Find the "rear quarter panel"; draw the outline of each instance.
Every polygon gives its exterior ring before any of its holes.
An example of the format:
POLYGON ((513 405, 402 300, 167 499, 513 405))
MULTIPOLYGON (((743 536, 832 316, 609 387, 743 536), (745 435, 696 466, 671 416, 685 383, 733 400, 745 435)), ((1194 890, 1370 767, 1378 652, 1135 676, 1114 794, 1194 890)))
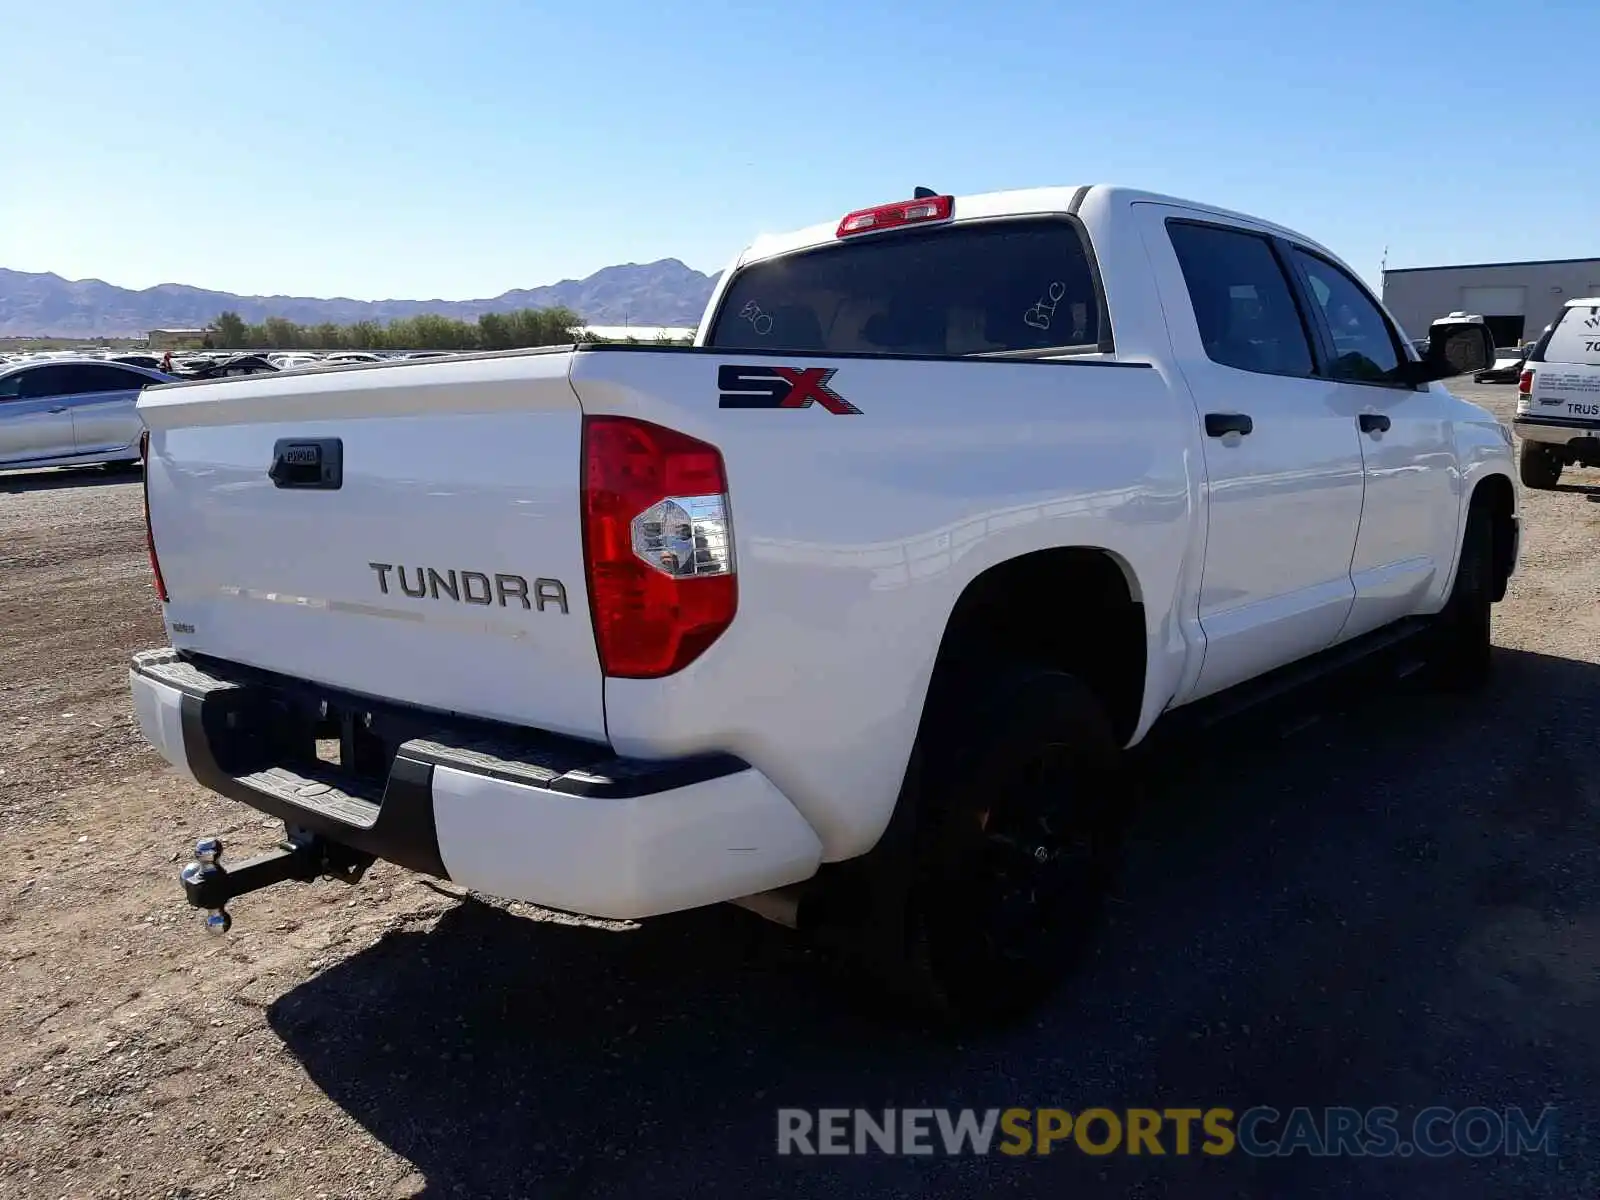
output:
POLYGON ((1188 398, 1155 367, 1099 364, 856 358, 687 351, 664 353, 597 352, 576 355, 571 379, 586 413, 624 413, 681 430, 719 446, 727 463, 740 595, 738 616, 727 633, 690 667, 666 680, 607 680, 607 732, 619 752, 654 757, 720 748, 737 753, 767 774, 813 824, 831 861, 863 853, 878 839, 894 807, 945 624, 964 587, 989 566, 1046 547, 1101 546, 1117 556, 1146 607, 1152 674, 1174 674, 1181 665, 1157 649, 1181 645, 1172 601, 1189 555, 1196 481, 1186 430, 1192 422, 1188 398), (861 411, 838 416, 822 407, 752 409, 720 408, 718 374, 724 364, 833 368, 832 388, 861 411))

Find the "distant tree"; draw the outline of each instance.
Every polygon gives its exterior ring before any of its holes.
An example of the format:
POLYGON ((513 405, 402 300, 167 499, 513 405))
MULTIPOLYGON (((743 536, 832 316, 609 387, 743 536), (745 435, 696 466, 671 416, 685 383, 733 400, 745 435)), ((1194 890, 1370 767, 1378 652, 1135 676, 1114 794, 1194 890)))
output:
POLYGON ((439 349, 458 351, 474 349, 477 345, 477 327, 462 321, 433 314, 421 314, 411 320, 411 336, 417 342, 418 348, 439 349))
POLYGON ((304 342, 304 333, 301 327, 295 323, 280 317, 268 317, 264 324, 265 344, 274 349, 300 349, 304 342))
POLYGON ((559 307, 484 314, 472 323, 429 313, 397 320, 385 326, 371 320, 343 326, 328 321, 307 327, 280 317, 269 317, 261 324, 247 324, 234 312, 221 313, 214 324, 216 343, 227 348, 405 350, 435 349, 452 351, 497 350, 570 343, 585 337, 582 319, 570 309, 559 307))
POLYGON ((493 351, 513 348, 512 331, 505 315, 497 313, 484 313, 478 317, 478 345, 480 349, 493 351))
POLYGON ((345 328, 345 340, 350 347, 363 350, 369 350, 385 348, 385 332, 383 327, 372 321, 361 321, 345 328))
POLYGON ((238 349, 246 348, 247 326, 239 315, 232 311, 224 311, 218 316, 213 324, 214 333, 213 338, 216 345, 223 348, 238 349))

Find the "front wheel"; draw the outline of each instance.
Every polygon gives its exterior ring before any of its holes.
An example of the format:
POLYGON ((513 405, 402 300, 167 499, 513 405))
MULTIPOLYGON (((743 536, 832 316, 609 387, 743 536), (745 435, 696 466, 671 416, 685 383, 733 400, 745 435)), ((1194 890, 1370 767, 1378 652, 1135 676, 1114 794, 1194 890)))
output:
POLYGON ((1528 488, 1538 490, 1551 490, 1557 485, 1563 468, 1562 460, 1554 450, 1540 443, 1524 441, 1519 461, 1519 473, 1522 484, 1528 488))
POLYGON ((1108 718, 1095 696, 1076 677, 1044 668, 999 669, 950 689, 924 732, 929 739, 908 920, 909 958, 925 1008, 941 1020, 983 1022, 1019 1015, 1043 997, 1088 946, 1110 880, 1116 819, 1125 802, 1119 791, 1121 753, 1108 718))

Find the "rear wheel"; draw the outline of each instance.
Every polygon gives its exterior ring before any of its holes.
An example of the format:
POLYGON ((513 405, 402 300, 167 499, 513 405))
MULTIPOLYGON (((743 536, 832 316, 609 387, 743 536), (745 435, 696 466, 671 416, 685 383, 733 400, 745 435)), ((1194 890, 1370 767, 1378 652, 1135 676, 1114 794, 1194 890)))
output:
POLYGON ((923 731, 928 741, 908 917, 908 964, 923 1008, 939 1019, 962 1023, 1018 1016, 1046 993, 1089 945, 1112 872, 1120 751, 1105 712, 1091 692, 1075 677, 1045 668, 996 671, 946 690, 943 702, 923 731))
POLYGON ((1563 463, 1557 452, 1544 444, 1524 441, 1519 462, 1519 473, 1522 484, 1530 489, 1549 490, 1555 487, 1562 471, 1563 463))
POLYGON ((1436 616, 1435 637, 1430 673, 1435 684, 1448 690, 1464 691, 1481 687, 1489 678, 1492 659, 1491 617, 1494 563, 1493 532, 1489 512, 1484 504, 1474 504, 1469 513, 1456 580, 1445 608, 1436 616))

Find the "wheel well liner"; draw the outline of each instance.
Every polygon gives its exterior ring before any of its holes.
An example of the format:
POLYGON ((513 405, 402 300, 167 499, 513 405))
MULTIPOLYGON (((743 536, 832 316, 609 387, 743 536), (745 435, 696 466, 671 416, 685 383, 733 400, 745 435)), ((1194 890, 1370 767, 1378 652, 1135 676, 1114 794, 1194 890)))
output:
POLYGON ((942 638, 934 673, 936 681, 987 657, 1054 667, 1078 676, 1104 705, 1116 735, 1123 743, 1131 739, 1139 721, 1145 681, 1146 635, 1142 598, 1136 577, 1122 558, 1098 547, 1059 547, 1029 553, 989 567, 968 584, 954 606, 942 638))
POLYGON ((1495 474, 1486 477, 1476 485, 1471 498, 1469 511, 1481 509, 1487 512, 1491 522, 1493 545, 1493 582, 1492 599, 1497 602, 1504 598, 1514 564, 1516 547, 1515 508, 1515 491, 1510 479, 1503 475, 1495 474))

